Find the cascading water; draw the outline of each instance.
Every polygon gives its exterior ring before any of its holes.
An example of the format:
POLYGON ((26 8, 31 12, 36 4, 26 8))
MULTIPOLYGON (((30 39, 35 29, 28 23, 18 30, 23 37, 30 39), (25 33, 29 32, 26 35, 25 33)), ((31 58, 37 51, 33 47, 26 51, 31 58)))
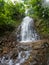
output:
POLYGON ((39 36, 34 28, 34 23, 33 19, 28 16, 24 18, 21 24, 21 32, 20 30, 21 41, 19 42, 30 42, 34 41, 38 39, 40 39, 39 36))
MULTIPOLYGON (((5 55, 1 58, 0 59, 0 65, 20 65, 24 64, 29 57, 32 50, 30 49, 31 50, 27 50, 29 47, 27 45, 27 49, 23 51, 24 50, 19 51, 18 56, 15 60, 10 58, 10 56, 6 54, 7 55, 5 55)), ((21 46, 20 45, 20 49, 25 47, 21 46)), ((18 47, 19 47, 19 46, 18 45, 18 47)))

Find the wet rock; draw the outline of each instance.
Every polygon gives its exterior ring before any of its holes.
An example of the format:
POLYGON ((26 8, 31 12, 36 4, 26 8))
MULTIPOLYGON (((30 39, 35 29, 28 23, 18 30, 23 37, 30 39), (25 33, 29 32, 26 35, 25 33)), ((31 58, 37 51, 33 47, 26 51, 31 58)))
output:
POLYGON ((49 44, 46 42, 44 42, 42 46, 41 44, 41 48, 48 48, 49 46, 49 44))
POLYGON ((8 48, 7 47, 3 47, 3 54, 7 54, 8 52, 8 48))
POLYGON ((0 41, 0 46, 4 46, 6 44, 2 41, 0 41))
POLYGON ((25 51, 27 49, 22 46, 18 46, 19 51, 25 51))
POLYGON ((15 47, 13 50, 13 51, 10 52, 10 58, 12 59, 16 59, 18 56, 18 51, 15 47))
POLYGON ((13 44, 16 42, 9 42, 9 45, 8 46, 12 48, 13 48, 17 45, 13 44))
POLYGON ((33 61, 31 65, 39 65, 39 62, 38 64, 35 60, 34 63, 33 61))
POLYGON ((8 54, 4 54, 5 60, 9 60, 10 56, 8 54))
POLYGON ((11 58, 16 59, 18 57, 18 53, 13 53, 11 57, 11 58))
POLYGON ((2 46, 5 46, 5 43, 2 43, 2 46))
POLYGON ((0 44, 2 42, 0 39, 0 44))
POLYGON ((21 57, 25 58, 26 56, 25 52, 22 52, 21 57))
POLYGON ((12 46, 11 41, 9 41, 8 46, 11 47, 12 46))
POLYGON ((0 47, 0 53, 4 52, 3 51, 2 47, 1 49, 0 47))
POLYGON ((19 51, 24 51, 33 49, 31 47, 27 45, 21 45, 23 44, 19 45, 18 46, 19 51))
POLYGON ((21 51, 26 51, 26 49, 24 48, 19 48, 19 51, 23 50, 21 51))
POLYGON ((35 46, 34 45, 33 50, 38 50, 42 47, 39 46, 35 46))

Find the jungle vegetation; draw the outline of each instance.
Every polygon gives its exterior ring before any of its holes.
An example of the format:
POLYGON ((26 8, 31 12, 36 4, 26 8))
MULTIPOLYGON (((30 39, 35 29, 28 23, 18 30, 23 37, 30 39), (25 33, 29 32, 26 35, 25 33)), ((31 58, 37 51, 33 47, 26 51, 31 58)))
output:
POLYGON ((35 27, 38 32, 45 37, 47 37, 48 36, 49 38, 49 4, 44 1, 46 0, 23 0, 23 2, 17 2, 17 0, 13 2, 11 1, 13 0, 6 0, 8 1, 4 0, 0 0, 0 34, 4 31, 11 31, 12 30, 20 24, 22 20, 25 16, 29 16, 33 18, 34 18, 35 23, 35 27), (28 10, 26 15, 25 11, 28 10))

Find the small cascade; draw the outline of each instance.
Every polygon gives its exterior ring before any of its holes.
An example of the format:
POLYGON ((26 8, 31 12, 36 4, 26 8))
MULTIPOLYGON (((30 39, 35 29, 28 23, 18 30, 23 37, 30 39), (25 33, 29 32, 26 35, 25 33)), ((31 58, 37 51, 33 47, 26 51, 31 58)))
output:
MULTIPOLYGON (((21 24, 20 29, 21 29, 19 33, 20 33, 20 37, 18 38, 20 38, 20 42, 31 42, 37 40, 41 39, 40 38, 40 37, 37 33, 34 26, 34 20, 28 16, 26 16, 23 20, 21 24)), ((18 34, 18 36, 19 36, 19 35, 18 34)))
POLYGON ((31 51, 33 51, 31 49, 30 50, 28 50, 29 48, 28 46, 25 46, 26 47, 26 50, 22 50, 21 48, 25 49, 25 48, 23 48, 22 44, 21 46, 18 46, 19 49, 18 50, 19 50, 18 56, 16 57, 16 59, 10 58, 10 56, 9 55, 7 55, 6 56, 5 55, 4 56, 0 58, 0 65, 20 65, 25 63, 27 60, 29 58, 31 51), (21 52, 20 49, 21 49, 21 52))

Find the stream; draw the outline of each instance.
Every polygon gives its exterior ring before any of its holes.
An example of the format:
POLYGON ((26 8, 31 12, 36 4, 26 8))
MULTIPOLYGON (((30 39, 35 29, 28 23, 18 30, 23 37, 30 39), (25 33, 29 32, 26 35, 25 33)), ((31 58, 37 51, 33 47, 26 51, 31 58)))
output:
POLYGON ((25 46, 26 48, 23 48, 23 46, 18 46, 18 50, 19 52, 18 52, 18 55, 17 58, 14 60, 14 59, 10 59, 10 56, 8 54, 0 58, 0 65, 20 65, 23 64, 29 57, 32 50, 31 50, 31 47, 30 50, 28 50, 29 48, 28 46, 27 47, 25 46), (26 50, 22 50, 22 49, 26 49, 26 50), (22 48, 22 49, 21 48, 22 48), (21 49, 21 50, 20 50, 21 49), (19 50, 20 50, 20 51, 19 50))

